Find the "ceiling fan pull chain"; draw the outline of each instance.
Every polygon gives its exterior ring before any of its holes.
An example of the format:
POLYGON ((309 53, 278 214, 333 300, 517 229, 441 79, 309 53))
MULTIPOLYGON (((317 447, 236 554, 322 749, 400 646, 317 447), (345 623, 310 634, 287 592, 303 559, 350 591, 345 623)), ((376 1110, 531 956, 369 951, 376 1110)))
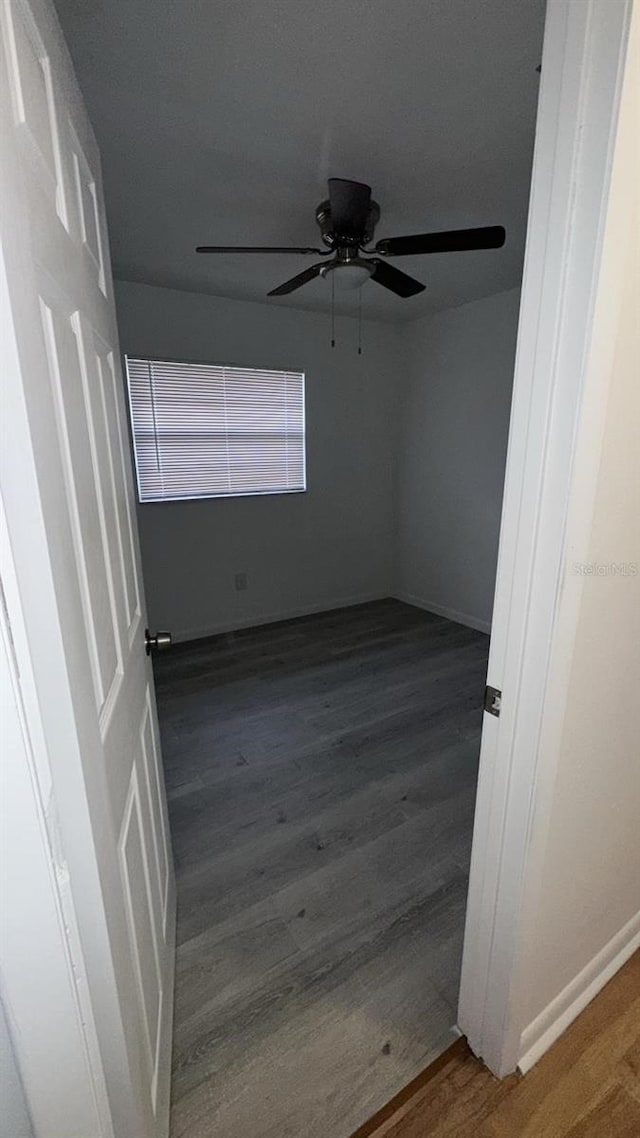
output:
POLYGON ((360 288, 358 292, 358 356, 362 355, 362 288, 360 288))
POLYGON ((331 272, 331 347, 335 349, 335 281, 334 274, 331 272))

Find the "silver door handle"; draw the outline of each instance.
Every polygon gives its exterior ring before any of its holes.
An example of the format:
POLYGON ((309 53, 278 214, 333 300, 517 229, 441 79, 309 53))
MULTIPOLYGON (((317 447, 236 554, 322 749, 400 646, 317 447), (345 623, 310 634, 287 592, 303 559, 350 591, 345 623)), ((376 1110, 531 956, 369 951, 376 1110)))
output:
POLYGON ((155 635, 151 635, 148 628, 145 631, 145 650, 147 655, 150 655, 151 653, 165 650, 171 646, 172 640, 171 633, 167 631, 158 631, 155 635))

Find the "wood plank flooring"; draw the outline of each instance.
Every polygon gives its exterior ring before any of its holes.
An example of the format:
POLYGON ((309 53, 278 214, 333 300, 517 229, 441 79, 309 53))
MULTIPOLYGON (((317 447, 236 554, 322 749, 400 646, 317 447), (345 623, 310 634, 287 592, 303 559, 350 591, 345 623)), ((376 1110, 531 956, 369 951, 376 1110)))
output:
POLYGON ((353 1138, 488 1138, 638 1138, 640 1134, 640 952, 635 954, 531 1071, 524 1077, 515 1075, 498 1082, 464 1045, 457 1047, 419 1090, 376 1126, 365 1125, 353 1138))
POLYGON ((455 1017, 488 644, 486 635, 390 600, 182 645, 154 663, 178 888, 178 944, 171 1138, 345 1138, 450 1044, 455 1017))

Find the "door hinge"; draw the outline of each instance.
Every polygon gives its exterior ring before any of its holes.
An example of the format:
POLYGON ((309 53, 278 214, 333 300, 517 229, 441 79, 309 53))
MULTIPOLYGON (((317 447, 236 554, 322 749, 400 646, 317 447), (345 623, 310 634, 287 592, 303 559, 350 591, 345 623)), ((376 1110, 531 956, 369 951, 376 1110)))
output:
POLYGON ((499 718, 501 709, 502 691, 496 688, 488 685, 485 687, 484 706, 484 710, 499 718))

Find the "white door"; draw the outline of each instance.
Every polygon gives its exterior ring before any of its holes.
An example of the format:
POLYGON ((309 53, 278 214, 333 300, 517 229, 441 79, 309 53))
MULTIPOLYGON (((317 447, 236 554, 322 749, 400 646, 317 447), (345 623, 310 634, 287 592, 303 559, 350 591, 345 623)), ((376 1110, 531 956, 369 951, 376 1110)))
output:
POLYGON ((69 875, 115 1131, 119 1138, 153 1138, 167 1133, 174 944, 175 896, 151 667, 145 653, 145 616, 128 441, 98 153, 51 0, 0 0, 3 44, 0 52, 1 234, 9 297, 1 314, 17 344, 18 363, 3 361, 1 489, 22 604, 36 700, 51 772, 46 805, 61 847, 56 853, 58 873, 69 875))

